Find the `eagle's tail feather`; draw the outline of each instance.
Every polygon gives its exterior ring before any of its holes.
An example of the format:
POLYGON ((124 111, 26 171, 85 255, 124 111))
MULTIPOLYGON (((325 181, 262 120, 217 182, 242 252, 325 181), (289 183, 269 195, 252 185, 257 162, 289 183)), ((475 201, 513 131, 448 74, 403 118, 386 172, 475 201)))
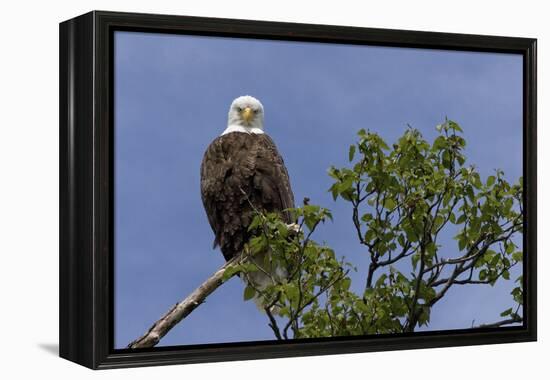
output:
MULTIPOLYGON (((251 286, 258 291, 252 299, 260 310, 264 310, 267 302, 262 293, 269 285, 272 285, 278 282, 284 282, 288 277, 288 271, 283 267, 277 266, 275 267, 271 266, 267 268, 265 266, 265 256, 269 253, 259 253, 254 256, 253 261, 260 269, 249 273, 241 277, 245 284, 251 286)), ((274 305, 271 309, 272 314, 279 314, 279 307, 275 306, 274 305)))

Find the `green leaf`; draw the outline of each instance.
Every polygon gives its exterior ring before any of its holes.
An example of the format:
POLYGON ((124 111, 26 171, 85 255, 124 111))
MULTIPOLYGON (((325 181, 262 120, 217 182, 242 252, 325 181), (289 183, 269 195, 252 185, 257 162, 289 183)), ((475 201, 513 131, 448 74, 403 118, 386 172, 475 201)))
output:
POLYGON ((500 314, 501 317, 504 317, 511 314, 513 310, 514 309, 510 308, 506 310, 501 313, 500 314))
POLYGON ((288 297, 291 301, 296 301, 297 303, 297 299, 299 296, 299 289, 293 284, 287 284, 285 288, 285 292, 288 297))
POLYGON ((389 210, 391 210, 395 208, 396 204, 395 200, 389 198, 387 199, 386 199, 384 203, 384 207, 389 210))
POLYGON ((452 195, 451 193, 446 193, 443 198, 443 205, 446 207, 449 203, 451 201, 452 195))
POLYGON ((240 271, 240 267, 239 269, 238 267, 233 265, 233 266, 228 267, 223 274, 222 279, 222 281, 226 281, 230 278, 236 273, 240 271))
POLYGON ((450 212, 449 217, 449 221, 453 224, 457 224, 456 221, 457 221, 456 219, 456 215, 452 212, 450 212))
POLYGON ((418 318, 418 322, 420 326, 425 325, 427 325, 430 319, 430 309, 427 307, 423 307, 421 312, 418 318))
POLYGON ((266 239, 262 236, 254 236, 249 242, 250 249, 253 254, 255 254, 265 249, 267 243, 266 239))
POLYGON ((483 185, 482 184, 481 179, 478 173, 473 173, 472 176, 472 182, 474 186, 478 189, 481 189, 483 185))
POLYGON ((430 242, 426 247, 426 253, 428 258, 432 258, 435 254, 437 251, 437 247, 435 243, 434 242, 430 242))
POLYGON ((420 258, 420 255, 417 253, 416 253, 412 255, 411 258, 412 265, 414 270, 416 270, 417 264, 420 258))
POLYGON ((486 183, 488 187, 490 187, 494 184, 496 179, 495 176, 489 176, 486 183))
POLYGON ((365 235, 365 239, 368 243, 376 237, 376 232, 372 229, 370 229, 366 231, 365 235))
POLYGON ((410 225, 403 225, 402 227, 405 232, 408 241, 409 240, 411 242, 416 242, 418 239, 417 235, 410 225))
POLYGON ((451 156, 448 150, 444 150, 442 157, 442 162, 445 168, 450 169, 451 165, 451 156))
POLYGON ((280 224, 276 226, 279 233, 282 238, 286 238, 288 235, 288 229, 285 225, 281 224, 280 224))
POLYGON ((443 148, 447 145, 447 141, 445 137, 446 136, 438 136, 435 140, 433 144, 434 151, 435 150, 439 150, 443 148))
POLYGON ((466 238, 462 236, 458 239, 458 243, 459 251, 465 250, 464 249, 466 246, 466 238))
POLYGON ((384 150, 388 150, 389 148, 388 146, 383 139, 379 138, 378 145, 379 143, 380 148, 384 150))
POLYGON ((440 215, 439 215, 434 219, 432 232, 434 232, 442 226, 444 222, 444 218, 440 215))
POLYGON ((351 285, 351 280, 348 276, 341 281, 341 285, 342 289, 348 291, 351 285))
POLYGON ((473 204, 475 204, 475 196, 474 191, 472 187, 473 186, 467 186, 466 189, 466 193, 469 199, 472 203, 473 204))
POLYGON ((244 291, 243 297, 245 301, 249 300, 254 297, 254 296, 256 293, 255 289, 249 286, 247 286, 244 291))
POLYGON ((355 145, 351 145, 349 149, 349 154, 348 156, 349 162, 352 162, 355 154, 356 148, 356 146, 355 145))
POLYGON ((331 166, 328 171, 329 176, 333 178, 334 179, 339 180, 340 178, 339 174, 339 170, 337 169, 333 166, 331 166))
POLYGON ((367 222, 373 219, 373 215, 369 213, 365 213, 367 214, 364 214, 361 218, 362 221, 367 222))
POLYGON ((453 129, 454 131, 463 132, 462 128, 455 122, 451 120, 448 120, 447 122, 450 129, 453 129))
POLYGON ((261 216, 258 215, 254 217, 248 228, 248 231, 252 231, 258 227, 261 223, 262 219, 261 216))
POLYGON ((354 180, 352 176, 348 176, 342 183, 338 184, 338 190, 340 194, 341 194, 349 190, 350 190, 353 185, 354 180))
POLYGON ((338 183, 334 183, 330 188, 329 190, 332 194, 333 200, 336 200, 339 194, 338 187, 338 183))
POLYGON ((479 280, 481 281, 485 281, 487 278, 487 271, 485 270, 481 270, 479 273, 479 280))
POLYGON ((400 244, 401 247, 404 247, 405 245, 405 239, 403 235, 401 234, 400 234, 397 239, 399 244, 400 244))

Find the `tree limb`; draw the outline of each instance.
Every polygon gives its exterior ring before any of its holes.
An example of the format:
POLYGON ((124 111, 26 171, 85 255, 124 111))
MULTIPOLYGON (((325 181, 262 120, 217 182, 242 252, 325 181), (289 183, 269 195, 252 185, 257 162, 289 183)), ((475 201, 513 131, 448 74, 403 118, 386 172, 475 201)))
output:
POLYGON ((513 316, 513 317, 498 322, 487 324, 483 324, 479 325, 479 328, 496 328, 511 324, 513 324, 523 322, 523 318, 522 318, 518 316, 513 316))
MULTIPOLYGON (((242 261, 243 255, 240 253, 227 262, 207 279, 189 295, 185 299, 178 303, 153 324, 145 334, 139 338, 131 342, 127 347, 132 349, 153 347, 177 324, 186 317, 203 302, 215 290, 224 283, 224 275, 228 268, 242 261)), ((231 277, 239 273, 236 271, 231 277)))

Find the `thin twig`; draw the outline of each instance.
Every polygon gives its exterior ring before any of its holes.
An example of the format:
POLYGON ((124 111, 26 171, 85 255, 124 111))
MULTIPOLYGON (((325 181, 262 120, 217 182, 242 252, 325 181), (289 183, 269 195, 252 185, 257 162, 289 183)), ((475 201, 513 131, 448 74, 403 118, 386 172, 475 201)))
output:
POLYGON ((279 327, 276 320, 272 314, 271 309, 279 300, 281 293, 279 292, 274 300, 268 305, 264 308, 265 311, 270 321, 269 326, 273 331, 275 335, 278 340, 283 340, 283 339, 281 335, 279 327))

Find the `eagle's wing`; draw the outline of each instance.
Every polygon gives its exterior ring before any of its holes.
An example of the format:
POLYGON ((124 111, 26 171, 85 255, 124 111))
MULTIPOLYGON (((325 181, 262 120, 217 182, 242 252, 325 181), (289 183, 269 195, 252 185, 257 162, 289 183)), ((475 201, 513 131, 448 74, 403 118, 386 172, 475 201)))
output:
POLYGON ((226 259, 233 257, 249 239, 248 227, 254 216, 256 210, 271 212, 280 212, 285 221, 289 223, 293 222, 291 213, 282 210, 294 207, 294 199, 287 170, 282 159, 270 137, 264 134, 229 133, 216 138, 206 150, 201 166, 201 197, 210 224, 215 235, 214 246, 220 245, 226 259))
POLYGON ((223 220, 218 217, 217 206, 218 202, 223 201, 224 193, 224 184, 223 180, 230 170, 230 163, 225 157, 222 144, 222 135, 214 140, 208 147, 203 157, 200 171, 201 179, 200 183, 202 200, 208 219, 210 226, 215 234, 214 247, 218 245, 220 241, 220 234, 222 230, 222 226, 223 220))
MULTIPOLYGON (((254 185, 255 189, 260 191, 262 199, 267 203, 272 203, 272 211, 282 211, 286 209, 295 207, 293 192, 290 183, 288 172, 283 159, 279 153, 273 140, 266 134, 258 135, 258 149, 255 162, 254 185)), ((284 212, 283 216, 288 224, 292 222, 290 212, 284 212)))

